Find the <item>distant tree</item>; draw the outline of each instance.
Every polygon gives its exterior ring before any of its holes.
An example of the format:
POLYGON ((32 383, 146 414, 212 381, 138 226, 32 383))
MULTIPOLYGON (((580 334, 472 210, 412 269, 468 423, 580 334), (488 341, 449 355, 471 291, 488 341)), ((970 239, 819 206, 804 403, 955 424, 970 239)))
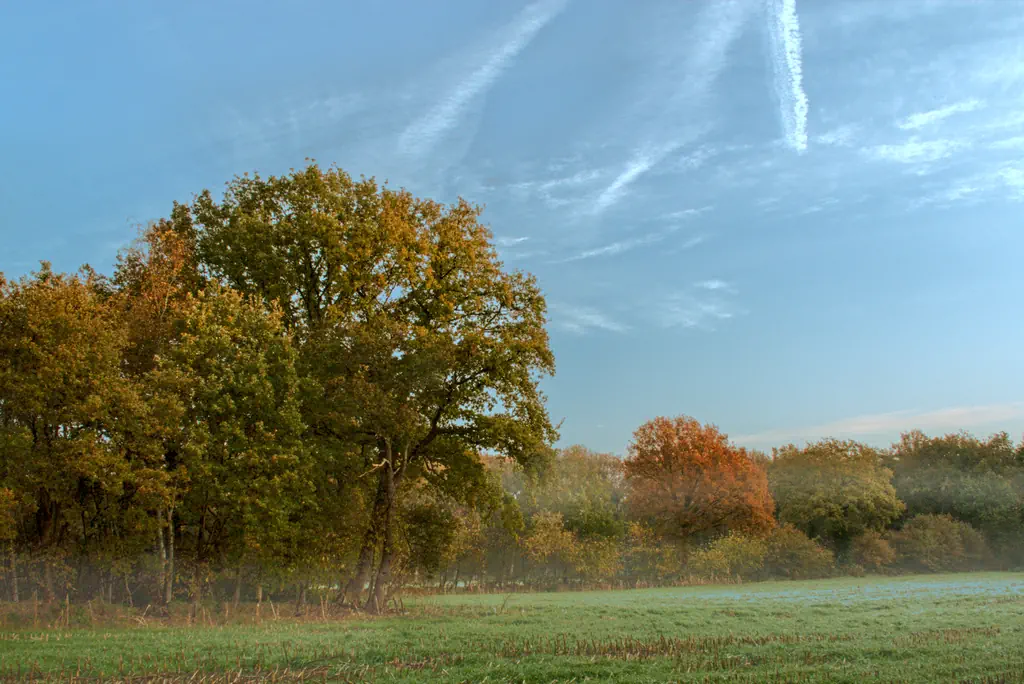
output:
POLYGON ((916 430, 902 435, 900 440, 893 448, 887 463, 895 473, 894 484, 901 499, 906 502, 908 516, 931 514, 947 514, 970 525, 988 536, 1006 561, 1024 562, 1024 451, 1015 447, 1007 433, 1000 433, 983 440, 964 432, 940 437, 929 437, 916 430))
POLYGON ((855 563, 868 570, 879 571, 891 565, 896 559, 896 553, 889 540, 880 532, 873 530, 869 530, 851 539, 851 560, 855 563))
POLYGON ((819 544, 794 526, 787 524, 783 524, 776 527, 767 538, 767 552, 764 558, 763 577, 782 577, 790 579, 809 579, 828 576, 834 568, 835 556, 833 551, 819 544))
POLYGON ((610 454, 597 453, 579 445, 557 450, 542 476, 531 489, 530 504, 527 508, 528 513, 535 509, 561 513, 567 528, 584 540, 620 538, 624 535, 626 523, 624 513, 625 487, 622 460, 610 454))
POLYGON ((565 528, 561 514, 553 512, 542 512, 535 516, 528 533, 522 541, 527 557, 534 563, 545 567, 549 570, 562 570, 563 577, 575 564, 580 550, 579 541, 573 533, 565 528))
POLYGON ((745 450, 730 444, 727 437, 712 425, 702 425, 693 418, 682 416, 675 418, 657 418, 641 426, 634 434, 624 466, 629 490, 629 506, 636 517, 651 521, 661 533, 676 539, 698 543, 731 531, 762 535, 773 527, 773 505, 764 471, 753 461, 745 450))
POLYGON ((922 514, 910 518, 900 530, 892 533, 891 538, 899 562, 907 569, 919 572, 963 571, 984 569, 992 559, 983 534, 964 521, 957 520, 947 514, 922 514))
POLYGON ((858 442, 827 439, 801 448, 791 445, 776 450, 768 468, 769 483, 777 508, 779 522, 792 524, 810 537, 819 537, 844 551, 852 538, 868 530, 883 531, 900 516, 904 509, 891 482, 893 472, 884 466, 881 452, 858 442))

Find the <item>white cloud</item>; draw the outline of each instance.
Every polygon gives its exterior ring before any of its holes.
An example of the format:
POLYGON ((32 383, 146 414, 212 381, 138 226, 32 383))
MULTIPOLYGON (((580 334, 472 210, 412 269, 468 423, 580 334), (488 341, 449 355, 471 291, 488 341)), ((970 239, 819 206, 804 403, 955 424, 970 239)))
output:
POLYGON ((597 198, 592 208, 592 213, 600 213, 619 201, 629 186, 650 169, 667 154, 666 150, 656 152, 647 152, 638 154, 614 180, 611 184, 604 189, 597 198))
POLYGON ((914 202, 912 206, 918 207, 932 205, 947 205, 976 200, 977 196, 985 190, 985 186, 979 182, 979 178, 963 180, 942 190, 931 193, 914 202))
POLYGON ((669 251, 668 254, 673 254, 690 249, 694 248, 707 241, 707 235, 696 235, 689 238, 676 248, 669 251))
MULTIPOLYGON (((561 262, 577 261, 602 256, 616 255, 639 247, 661 242, 679 231, 683 226, 679 224, 673 224, 660 231, 647 233, 638 237, 616 241, 599 247, 588 249, 561 260, 561 262)), ((681 219, 694 217, 710 210, 712 207, 703 207, 699 209, 690 209, 673 212, 662 217, 664 219, 681 219)), ((696 246, 705 240, 704 236, 698 235, 692 237, 683 244, 679 249, 685 249, 696 246)))
POLYGON ((690 208, 671 212, 662 216, 663 219, 668 220, 674 220, 686 218, 692 218, 708 212, 712 210, 713 206, 708 205, 700 208, 690 208))
POLYGON ((499 246, 511 246, 523 243, 529 240, 530 237, 522 236, 520 237, 499 237, 495 239, 495 243, 499 246))
POLYGON ((1020 200, 1024 200, 1024 167, 1018 166, 1010 166, 1002 168, 997 174, 1010 192, 1013 199, 1020 200))
POLYGON ((619 254, 633 249, 640 246, 651 244, 661 241, 666 237, 666 233, 649 233, 640 237, 636 238, 618 241, 599 247, 585 250, 561 261, 577 261, 602 256, 609 256, 619 254))
POLYGON ((904 164, 929 163, 950 157, 957 151, 969 145, 965 142, 949 139, 943 139, 924 141, 913 138, 905 143, 892 145, 886 144, 863 148, 863 152, 870 158, 904 164))
POLYGON ((1024 149, 1024 136, 1015 136, 995 141, 989 144, 989 149, 1006 150, 1013 150, 1024 149))
POLYGON ((928 111, 913 114, 897 124, 900 129, 907 130, 918 130, 938 123, 956 114, 972 112, 985 106, 985 103, 977 99, 969 99, 928 111))
POLYGON ((961 177, 939 190, 929 193, 916 202, 913 206, 945 205, 968 202, 972 203, 988 198, 1001 197, 1015 201, 1024 201, 1024 163, 1007 163, 993 170, 961 177))
POLYGON ((550 208, 559 208, 574 204, 582 204, 584 201, 580 194, 580 188, 592 184, 608 174, 605 170, 595 169, 585 169, 569 175, 542 180, 524 181, 510 185, 509 190, 522 196, 537 196, 550 208))
MULTIPOLYGON (((590 211, 592 215, 600 214, 621 200, 629 188, 673 153, 697 139, 709 130, 709 126, 680 125, 679 120, 698 107, 706 100, 712 86, 727 63, 728 53, 755 5, 751 0, 714 0, 701 14, 691 34, 692 38, 682 43, 688 47, 679 74, 670 74, 674 81, 663 78, 656 83, 657 97, 652 100, 660 110, 652 116, 654 123, 642 136, 643 143, 638 145, 627 165, 597 197, 590 211)), ((704 152, 698 150, 689 162, 699 166, 702 162, 698 156, 704 152)))
POLYGON ((618 333, 623 333, 630 329, 626 325, 619 323, 599 310, 588 307, 574 307, 566 309, 557 308, 554 312, 556 324, 569 331, 578 334, 583 334, 595 329, 618 333))
POLYGON ((718 280, 709 280, 697 284, 686 290, 673 293, 664 298, 654 311, 658 324, 665 328, 679 327, 709 331, 714 330, 717 322, 733 318, 736 314, 735 308, 729 304, 723 296, 735 292, 726 282, 718 280))
POLYGON ((1024 419, 1024 401, 1003 404, 957 407, 928 411, 909 410, 853 417, 819 425, 787 429, 779 429, 733 437, 733 442, 754 446, 777 445, 813 441, 828 437, 849 438, 884 437, 915 429, 927 431, 951 431, 989 425, 1005 421, 1024 419))
POLYGON ((449 131, 456 127, 473 101, 487 92, 509 65, 547 24, 562 11, 568 0, 541 0, 526 7, 508 28, 492 50, 483 57, 483 62, 454 87, 447 96, 405 130, 399 138, 399 149, 412 155, 423 155, 435 146, 449 131))
POLYGON ((818 135, 814 139, 815 144, 838 147, 847 147, 851 146, 854 137, 858 130, 857 126, 849 124, 844 124, 818 135))
POLYGON ((711 291, 728 289, 730 285, 726 282, 718 279, 711 279, 697 283, 697 287, 711 291))

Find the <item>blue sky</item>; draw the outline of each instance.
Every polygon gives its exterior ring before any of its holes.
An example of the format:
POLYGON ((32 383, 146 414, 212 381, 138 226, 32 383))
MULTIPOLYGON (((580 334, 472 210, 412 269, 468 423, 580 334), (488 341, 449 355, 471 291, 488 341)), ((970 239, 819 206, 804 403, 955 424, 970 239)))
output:
POLYGON ((544 384, 564 441, 622 454, 634 428, 652 416, 685 413, 718 425, 740 443, 759 448, 834 434, 886 445, 904 429, 1024 432, 1024 320, 1021 316, 1024 180, 1024 4, 1018 0, 553 0, 242 3, 41 2, 0 6, 0 231, 0 271, 16 277, 46 258, 63 270, 88 262, 104 272, 141 223, 168 214, 171 203, 248 170, 279 174, 311 157, 442 200, 462 195, 483 205, 507 265, 536 273, 548 298, 558 375, 544 384))

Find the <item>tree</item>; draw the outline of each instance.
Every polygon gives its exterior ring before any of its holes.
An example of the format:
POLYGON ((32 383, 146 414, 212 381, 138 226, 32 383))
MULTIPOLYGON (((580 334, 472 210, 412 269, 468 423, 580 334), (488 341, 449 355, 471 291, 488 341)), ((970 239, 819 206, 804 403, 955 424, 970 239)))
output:
POLYGON ((771 492, 776 503, 778 520, 795 526, 811 538, 820 537, 844 551, 852 538, 868 530, 882 531, 898 519, 904 509, 891 482, 893 472, 884 466, 882 453, 858 442, 827 439, 801 448, 791 445, 776 450, 768 468, 768 475, 771 492))
POLYGON ((305 406, 305 417, 315 438, 331 445, 324 454, 361 454, 363 473, 376 478, 376 493, 348 593, 353 600, 373 574, 373 587, 366 606, 382 607, 394 550, 392 523, 399 486, 411 465, 442 469, 464 447, 491 450, 523 461, 555 437, 538 385, 540 375, 554 373, 554 364, 544 327, 546 305, 533 277, 504 270, 492 245, 490 232, 479 222, 480 210, 461 200, 450 207, 351 178, 336 168, 325 171, 314 165, 282 177, 243 177, 233 180, 219 203, 206 191, 192 204, 189 230, 194 231, 200 262, 210 277, 281 307, 284 322, 301 345, 303 374, 317 383, 305 406), (376 573, 370 572, 379 553, 376 573))
POLYGON ((731 445, 725 435, 712 425, 702 425, 693 418, 682 416, 671 419, 660 417, 646 423, 635 431, 624 466, 629 489, 628 505, 637 517, 651 521, 662 534, 688 542, 699 542, 732 531, 760 534, 769 531, 775 523, 772 516, 773 506, 764 471, 750 458, 745 450, 731 445))
POLYGON ((119 309, 127 335, 127 343, 123 353, 123 365, 128 375, 141 387, 148 397, 146 408, 136 426, 136 445, 151 460, 161 462, 163 477, 151 487, 159 500, 156 510, 156 531, 160 569, 160 597, 165 604, 172 601, 175 575, 175 485, 171 478, 176 453, 165 451, 176 428, 172 421, 173 408, 160 405, 163 398, 153 390, 151 373, 162 357, 176 345, 193 300, 189 298, 201 289, 204 283, 199 271, 187 207, 175 205, 170 219, 153 223, 143 230, 132 245, 119 253, 112 283, 115 290, 112 304, 119 309))
POLYGON ((295 351, 280 322, 280 313, 265 310, 259 302, 247 301, 241 294, 214 286, 190 301, 180 340, 159 360, 152 374, 152 384, 171 397, 166 412, 176 425, 166 451, 170 456, 168 465, 179 481, 188 483, 180 490, 179 518, 193 572, 193 598, 198 601, 203 573, 214 561, 233 568, 263 560, 287 566, 293 519, 311 505, 307 464, 301 440, 304 427, 301 419, 295 351))
POLYGON ((899 531, 893 532, 891 536, 899 562, 908 569, 919 572, 959 571, 983 569, 991 558, 984 535, 967 523, 956 519, 947 514, 922 514, 910 518, 899 531))
POLYGON ((1024 556, 1020 554, 1024 516, 1024 453, 1016 448, 1006 433, 999 433, 984 441, 964 432, 937 437, 929 437, 917 430, 902 435, 900 440, 893 448, 887 463, 894 472, 894 485, 899 496, 907 505, 907 516, 948 514, 969 524, 987 535, 1005 558, 1020 561, 1024 556))
MULTIPOLYGON (((45 262, 39 272, 17 282, 0 281, 0 485, 12 490, 25 516, 19 521, 21 547, 41 560, 44 590, 51 598, 56 592, 54 571, 67 560, 101 561, 108 570, 117 562, 124 570, 152 538, 153 530, 146 512, 153 502, 153 483, 159 476, 144 450, 136 449, 137 425, 147 409, 136 388, 121 371, 122 353, 126 345, 126 333, 116 307, 111 306, 101 282, 86 268, 80 277, 55 274, 45 262)), ((103 580, 109 587, 110 573, 103 580)))
POLYGON ((576 564, 580 551, 580 543, 574 534, 565 528, 561 513, 544 511, 534 517, 529 533, 523 538, 523 546, 528 558, 536 564, 562 570, 563 575, 576 564))
POLYGON ((535 480, 526 497, 525 513, 531 514, 535 511, 552 511, 562 514, 566 528, 578 535, 581 540, 621 538, 625 533, 624 505, 625 493, 622 460, 610 454, 597 453, 578 444, 556 451, 552 460, 546 464, 543 474, 535 480))

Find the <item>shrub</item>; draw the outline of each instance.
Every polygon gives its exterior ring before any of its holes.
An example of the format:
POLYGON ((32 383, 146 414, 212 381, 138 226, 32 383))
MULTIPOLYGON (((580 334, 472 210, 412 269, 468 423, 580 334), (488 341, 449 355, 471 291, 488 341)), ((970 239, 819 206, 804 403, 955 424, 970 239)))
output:
POLYGON ((878 572, 896 561, 896 552, 886 538, 876 530, 869 530, 854 538, 851 543, 850 556, 853 563, 867 570, 878 572))
POLYGON ((911 518, 900 531, 892 533, 891 537, 901 566, 909 570, 932 572, 967 570, 981 568, 990 560, 990 553, 984 536, 967 523, 957 520, 947 514, 923 514, 911 518))
POLYGON ((534 517, 531 531, 522 541, 524 549, 528 558, 535 563, 554 563, 571 566, 578 555, 580 546, 579 542, 571 531, 565 529, 562 514, 554 512, 541 512, 534 517))
POLYGON ((776 528, 766 540, 767 550, 764 559, 763 575, 770 577, 777 577, 793 579, 807 579, 828 576, 834 567, 835 557, 832 551, 823 547, 793 526, 787 524, 776 528))
POLYGON ((580 545, 574 560, 574 568, 581 577, 588 580, 607 580, 613 578, 623 570, 623 560, 620 545, 617 540, 608 538, 604 539, 594 538, 580 545))
POLYGON ((641 523, 633 522, 628 525, 623 561, 626 575, 633 581, 665 581, 676 580, 683 575, 686 562, 685 552, 682 547, 668 540, 663 540, 649 527, 641 523))
POLYGON ((767 545, 763 539, 743 535, 734 532, 719 538, 692 554, 688 562, 688 568, 695 574, 707 579, 731 577, 753 578, 762 567, 767 549, 767 545))

